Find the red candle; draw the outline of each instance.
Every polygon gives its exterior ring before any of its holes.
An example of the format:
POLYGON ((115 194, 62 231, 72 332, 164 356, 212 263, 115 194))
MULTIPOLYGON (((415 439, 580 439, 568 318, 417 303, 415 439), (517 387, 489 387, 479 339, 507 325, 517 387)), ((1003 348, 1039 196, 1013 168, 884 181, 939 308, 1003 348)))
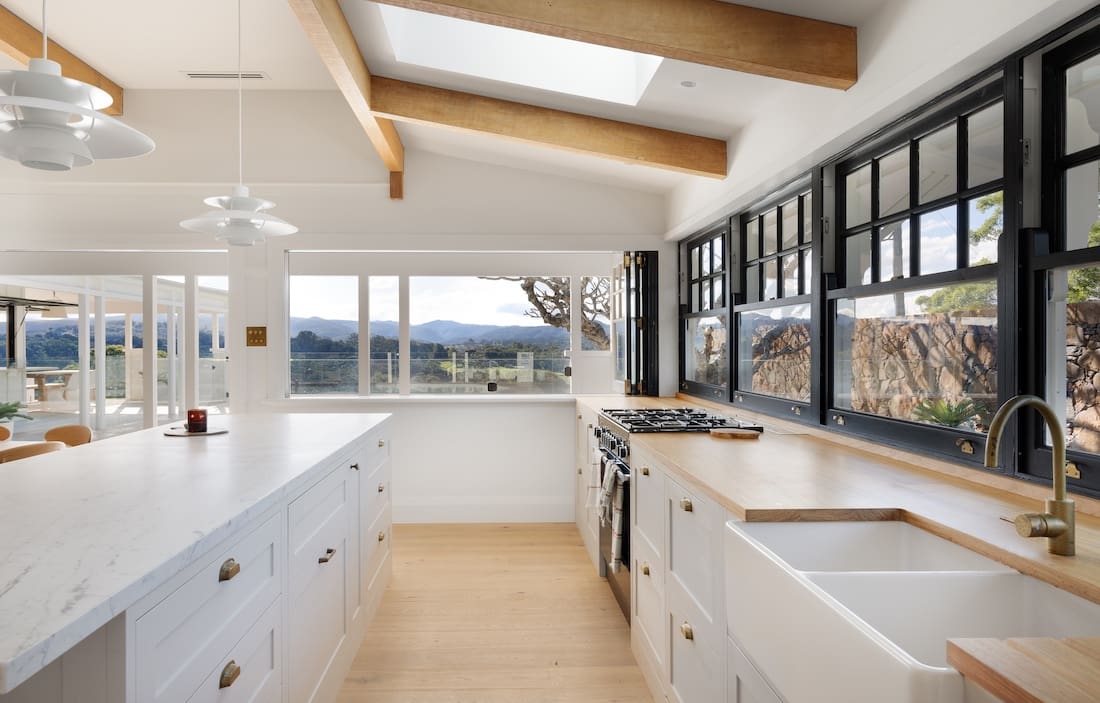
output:
POLYGON ((203 409, 191 409, 187 411, 187 431, 192 432, 207 432, 207 412, 203 409))

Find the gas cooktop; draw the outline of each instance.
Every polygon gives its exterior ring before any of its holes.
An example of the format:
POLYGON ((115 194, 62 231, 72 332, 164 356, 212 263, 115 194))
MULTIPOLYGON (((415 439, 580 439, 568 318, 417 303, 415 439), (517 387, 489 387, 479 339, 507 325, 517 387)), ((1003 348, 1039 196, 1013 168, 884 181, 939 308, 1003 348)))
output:
POLYGON ((601 409, 602 415, 630 433, 659 432, 706 432, 713 428, 740 428, 764 431, 761 425, 720 416, 698 408, 670 408, 666 409, 601 409))

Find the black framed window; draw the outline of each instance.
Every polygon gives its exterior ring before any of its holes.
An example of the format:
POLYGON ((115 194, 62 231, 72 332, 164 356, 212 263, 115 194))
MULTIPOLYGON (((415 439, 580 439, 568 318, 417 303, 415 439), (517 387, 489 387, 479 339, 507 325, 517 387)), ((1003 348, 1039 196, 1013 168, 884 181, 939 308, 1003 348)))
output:
POLYGON ((709 232, 687 243, 685 271, 686 295, 682 302, 682 361, 681 388, 688 391, 726 399, 729 384, 728 275, 728 228, 723 227, 709 232))
POLYGON ((1001 82, 997 80, 837 165, 838 199, 838 288, 828 292, 832 323, 830 421, 861 433, 897 435, 902 443, 918 443, 927 449, 930 436, 944 453, 958 454, 966 435, 983 432, 998 404, 998 240, 1003 231, 1004 155, 1004 109, 1001 82), (915 434, 896 423, 918 423, 933 431, 915 434))
POLYGON ((735 219, 739 223, 741 260, 739 272, 743 285, 734 307, 736 337, 735 402, 749 406, 795 413, 800 416, 813 398, 813 316, 814 190, 807 176, 776 196, 763 200, 735 219))

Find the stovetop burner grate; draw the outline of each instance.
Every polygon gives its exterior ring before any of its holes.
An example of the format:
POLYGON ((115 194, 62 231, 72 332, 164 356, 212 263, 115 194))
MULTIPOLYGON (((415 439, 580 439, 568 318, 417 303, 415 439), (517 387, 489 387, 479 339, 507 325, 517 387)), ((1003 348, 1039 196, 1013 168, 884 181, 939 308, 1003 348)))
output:
POLYGON ((696 408, 669 408, 667 409, 601 409, 603 415, 630 433, 657 432, 706 432, 713 428, 741 428, 762 431, 761 425, 724 417, 696 408))

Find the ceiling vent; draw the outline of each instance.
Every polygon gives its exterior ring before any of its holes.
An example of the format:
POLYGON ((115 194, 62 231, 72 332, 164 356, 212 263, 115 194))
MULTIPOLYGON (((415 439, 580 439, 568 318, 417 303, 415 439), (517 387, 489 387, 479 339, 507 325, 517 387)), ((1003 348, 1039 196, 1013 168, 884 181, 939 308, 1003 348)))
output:
MULTIPOLYGON (((231 79, 236 80, 238 76, 237 72, 229 71, 184 71, 185 75, 190 79, 231 79)), ((242 71, 240 77, 245 80, 265 80, 270 78, 265 72, 257 71, 246 72, 242 71)))

